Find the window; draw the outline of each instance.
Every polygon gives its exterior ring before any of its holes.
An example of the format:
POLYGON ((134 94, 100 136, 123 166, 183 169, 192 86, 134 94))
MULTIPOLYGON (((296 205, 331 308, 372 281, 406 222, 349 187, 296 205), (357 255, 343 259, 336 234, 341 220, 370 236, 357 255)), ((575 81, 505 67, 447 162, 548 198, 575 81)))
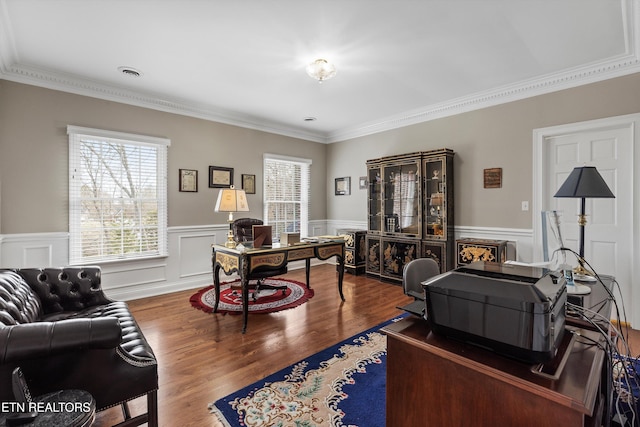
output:
POLYGON ((273 236, 279 236, 283 232, 299 232, 302 237, 308 236, 310 175, 311 160, 268 154, 264 154, 264 197, 264 223, 273 226, 273 236))
POLYGON ((71 264, 84 264, 93 262, 141 258, 167 255, 167 187, 166 183, 167 167, 167 151, 170 141, 166 139, 92 129, 68 126, 69 144, 69 192, 70 242, 69 255, 71 264))

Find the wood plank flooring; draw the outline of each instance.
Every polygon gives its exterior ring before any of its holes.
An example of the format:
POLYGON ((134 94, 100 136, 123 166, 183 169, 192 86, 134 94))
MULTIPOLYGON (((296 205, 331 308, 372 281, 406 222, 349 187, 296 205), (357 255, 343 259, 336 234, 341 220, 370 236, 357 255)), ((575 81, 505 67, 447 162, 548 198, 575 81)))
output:
MULTIPOLYGON (((159 418, 161 426, 223 426, 208 409, 208 404, 247 385, 363 330, 372 327, 401 313, 396 307, 412 300, 402 294, 401 286, 381 282, 370 277, 345 274, 343 288, 346 302, 341 303, 337 288, 337 274, 333 265, 326 264, 311 267, 311 286, 316 295, 302 306, 276 313, 250 315, 246 334, 241 334, 242 317, 237 315, 208 314, 190 307, 189 298, 196 290, 185 291, 128 302, 131 310, 155 352, 159 363, 159 418)), ((110 426, 122 420, 121 408, 112 408, 97 414, 95 426, 110 426)), ((132 414, 136 415, 146 410, 146 400, 140 397, 130 405, 132 414)), ((295 270, 282 277, 305 282, 304 270, 295 270)))
MULTIPOLYGON (((161 426, 223 426, 208 410, 208 404, 316 352, 401 313, 396 307, 412 300, 404 295, 400 286, 382 282, 370 277, 345 274, 344 291, 346 302, 341 302, 338 293, 335 266, 326 264, 312 267, 311 286, 316 294, 310 301, 299 307, 277 313, 250 315, 247 333, 241 335, 242 317, 235 315, 208 314, 190 307, 189 298, 196 290, 183 291, 129 302, 129 306, 154 350, 159 362, 159 418, 161 426)), ((101 427, 114 425, 122 420, 120 408, 112 408, 98 414, 94 426, 101 427)), ((633 355, 640 353, 640 331, 630 330, 628 334, 633 355)), ((132 402, 131 409, 133 416, 143 412, 147 406, 144 398, 132 402)), ((304 270, 290 271, 284 278, 305 282, 304 270)))

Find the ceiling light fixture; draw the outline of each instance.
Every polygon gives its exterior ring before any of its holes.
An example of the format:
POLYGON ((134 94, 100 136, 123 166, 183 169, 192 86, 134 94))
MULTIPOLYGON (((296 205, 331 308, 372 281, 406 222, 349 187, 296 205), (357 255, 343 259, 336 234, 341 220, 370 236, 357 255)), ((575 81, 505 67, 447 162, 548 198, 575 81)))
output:
POLYGON ((335 66, 331 63, 324 59, 317 59, 306 67, 307 74, 311 77, 317 80, 321 83, 325 80, 332 78, 336 74, 336 70, 335 66))

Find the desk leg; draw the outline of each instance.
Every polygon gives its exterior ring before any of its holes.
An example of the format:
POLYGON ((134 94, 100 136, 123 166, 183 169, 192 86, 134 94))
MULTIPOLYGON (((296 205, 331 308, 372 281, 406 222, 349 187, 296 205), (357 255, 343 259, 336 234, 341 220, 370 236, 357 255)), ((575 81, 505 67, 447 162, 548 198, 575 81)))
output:
POLYGON ((220 282, 219 277, 220 265, 214 262, 214 288, 215 304, 214 302, 213 312, 216 313, 217 311, 218 305, 220 298, 220 282))
POLYGON ((307 289, 310 289, 310 270, 311 260, 312 259, 308 258, 305 260, 306 276, 306 283, 307 289))
POLYGON ((241 282, 242 297, 243 319, 243 326, 242 331, 243 335, 246 331, 248 322, 248 317, 249 307, 248 309, 249 301, 249 286, 248 273, 242 275, 241 282))
POLYGON ((343 293, 343 282, 345 266, 345 260, 343 256, 337 256, 338 264, 338 288, 341 299, 344 303, 345 299, 343 293))

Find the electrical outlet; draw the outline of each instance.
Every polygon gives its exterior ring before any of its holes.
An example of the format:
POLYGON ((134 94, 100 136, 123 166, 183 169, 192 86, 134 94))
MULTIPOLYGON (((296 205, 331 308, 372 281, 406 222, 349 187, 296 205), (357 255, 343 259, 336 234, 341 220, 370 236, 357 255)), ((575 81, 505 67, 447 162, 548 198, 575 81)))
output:
POLYGON ((521 203, 521 207, 522 211, 528 211, 529 209, 529 202, 527 201, 522 201, 521 203))

